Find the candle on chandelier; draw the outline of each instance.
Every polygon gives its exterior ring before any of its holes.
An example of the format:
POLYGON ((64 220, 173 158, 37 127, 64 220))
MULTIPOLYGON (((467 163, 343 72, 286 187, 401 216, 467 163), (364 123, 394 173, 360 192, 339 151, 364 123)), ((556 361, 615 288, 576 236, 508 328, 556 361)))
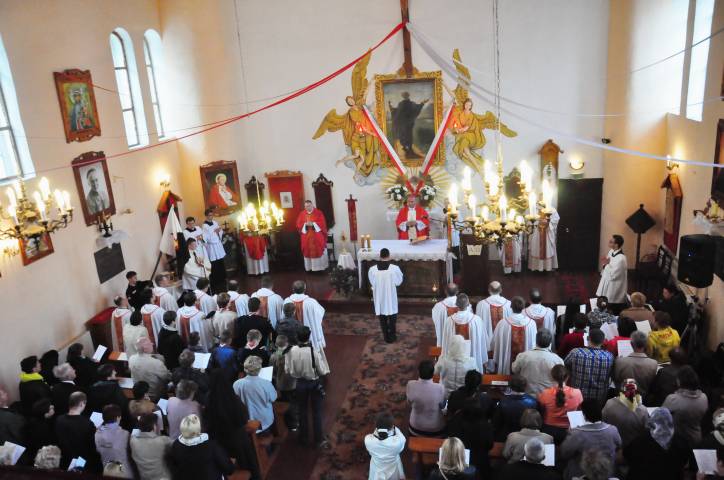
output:
POLYGON ((46 220, 45 213, 45 206, 41 196, 40 192, 36 191, 33 193, 33 197, 36 204, 36 207, 40 215, 40 219, 42 220, 46 220))
POLYGON ((42 197, 43 201, 47 201, 50 196, 51 192, 49 182, 47 178, 46 177, 42 177, 39 183, 40 192, 42 197))
POLYGON ((507 198, 504 193, 500 198, 499 203, 499 208, 502 222, 503 221, 507 221, 507 198))
POLYGON ((468 201, 468 205, 472 213, 472 217, 476 217, 476 209, 477 199, 475 195, 471 194, 469 197, 468 201))
POLYGON ((491 173, 489 177, 490 178, 489 187, 489 192, 491 196, 496 196, 499 192, 499 178, 497 174, 495 173, 491 173))
POLYGON ((15 193, 13 189, 11 188, 7 188, 6 193, 8 197, 10 204, 10 206, 14 207, 17 205, 17 201, 15 193))
POLYGON ((516 215, 517 217, 516 210, 513 208, 511 208, 508 213, 508 218, 510 221, 515 222, 516 220, 516 215))
POLYGON ((8 207, 8 212, 11 217, 13 220, 14 225, 18 225, 18 221, 16 209, 16 206, 17 205, 13 204, 8 207))
POLYGON ((19 181, 15 181, 13 184, 13 189, 14 187, 15 194, 18 200, 24 198, 22 191, 21 186, 19 181))
POLYGON ((532 183, 532 171, 526 160, 522 160, 520 164, 520 173, 521 183, 525 187, 530 187, 532 183))
POLYGON ((72 208, 70 200, 70 195, 68 191, 63 191, 64 207, 65 211, 68 212, 72 210, 72 208))
POLYGON ((537 197, 535 191, 530 191, 528 201, 529 205, 529 209, 530 215, 535 217, 537 214, 537 197))
POLYGON ((58 189, 57 188, 54 192, 54 200, 58 209, 59 213, 62 215, 64 212, 63 200, 63 196, 62 192, 58 189))
POLYGON ((493 175, 493 172, 491 168, 489 160, 485 160, 483 164, 483 174, 484 178, 483 179, 486 183, 490 183, 491 176, 493 175))
POLYGON ((461 185, 464 192, 468 192, 472 190, 471 175, 471 169, 467 166, 465 166, 463 172, 463 178, 462 183, 461 185))
POLYGON ((451 213, 457 213, 457 208, 456 210, 457 204, 458 188, 456 183, 453 183, 450 188, 449 195, 449 200, 451 209, 451 213))
POLYGON ((485 204, 482 208, 481 215, 483 222, 487 222, 489 218, 489 207, 486 205, 485 204))
POLYGON ((524 225, 524 219, 522 215, 518 215, 517 217, 516 215, 516 223, 518 223, 520 225, 524 225))
POLYGON ((549 183, 547 179, 544 179, 541 186, 542 190, 543 201, 546 208, 550 208, 552 203, 552 190, 549 183))

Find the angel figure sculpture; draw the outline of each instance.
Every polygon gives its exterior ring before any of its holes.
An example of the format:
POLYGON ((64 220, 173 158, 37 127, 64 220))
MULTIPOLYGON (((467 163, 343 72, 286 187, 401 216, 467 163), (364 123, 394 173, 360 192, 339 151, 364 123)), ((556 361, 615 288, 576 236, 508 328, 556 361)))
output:
MULTIPOLYGON (((456 68, 459 74, 457 87, 452 93, 455 99, 455 107, 452 113, 451 124, 451 131, 455 138, 455 142, 453 146, 453 152, 467 165, 482 174, 483 158, 475 151, 484 147, 487 142, 482 130, 497 130, 499 122, 495 115, 489 111, 482 115, 473 112, 473 102, 469 97, 467 88, 471 78, 469 70, 461 62, 459 51, 455 49, 453 53, 456 68)), ((514 137, 518 134, 501 123, 500 128, 501 133, 508 137, 514 137)))
POLYGON ((334 108, 328 112, 314 135, 312 139, 316 139, 328 132, 334 132, 342 130, 344 142, 350 148, 351 154, 339 160, 337 164, 352 159, 354 161, 357 173, 365 177, 369 176, 379 162, 379 141, 369 121, 365 116, 362 110, 364 104, 369 83, 366 77, 367 67, 372 54, 370 50, 354 67, 352 73, 352 95, 346 97, 346 102, 349 108, 345 114, 339 115, 334 108))

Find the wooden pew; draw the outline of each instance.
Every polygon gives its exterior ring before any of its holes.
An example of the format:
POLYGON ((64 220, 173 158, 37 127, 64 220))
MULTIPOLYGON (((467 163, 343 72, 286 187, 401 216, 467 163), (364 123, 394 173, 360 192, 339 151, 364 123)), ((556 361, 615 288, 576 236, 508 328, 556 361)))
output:
POLYGON ((409 436, 408 447, 412 454, 412 461, 415 469, 421 472, 437 463, 439 456, 439 451, 445 439, 409 436))
POLYGON ((485 387, 500 387, 502 388, 507 387, 511 378, 511 375, 489 374, 483 375, 482 384, 485 387))

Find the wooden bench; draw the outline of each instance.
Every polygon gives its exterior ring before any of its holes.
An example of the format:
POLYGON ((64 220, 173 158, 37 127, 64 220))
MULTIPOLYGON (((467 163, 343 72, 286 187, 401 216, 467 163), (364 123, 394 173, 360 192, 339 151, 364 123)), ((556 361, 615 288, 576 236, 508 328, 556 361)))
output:
POLYGON ((508 386, 512 375, 488 374, 483 375, 482 384, 485 387, 498 387, 503 388, 508 386))
POLYGON ((412 463, 421 469, 435 465, 437 463, 439 456, 439 451, 445 439, 435 438, 410 436, 408 442, 408 447, 412 454, 412 463))

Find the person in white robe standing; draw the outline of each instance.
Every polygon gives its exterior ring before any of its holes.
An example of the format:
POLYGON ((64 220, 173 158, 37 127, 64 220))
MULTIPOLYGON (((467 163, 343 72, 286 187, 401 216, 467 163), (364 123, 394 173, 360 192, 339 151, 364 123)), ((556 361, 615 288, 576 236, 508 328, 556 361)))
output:
POLYGON ((163 317, 165 310, 154 303, 153 302, 153 294, 151 289, 147 288, 141 292, 140 297, 142 299, 143 305, 140 310, 143 320, 143 324, 147 329, 149 334, 148 336, 152 343, 157 347, 158 345, 158 335, 164 324, 163 317))
POLYGON ((152 290, 154 298, 153 299, 153 303, 161 307, 165 311, 178 311, 178 304, 176 299, 172 293, 167 289, 170 287, 171 283, 168 275, 164 274, 157 274, 154 280, 156 285, 152 290))
POLYGON ((186 344, 188 344, 190 332, 199 332, 200 343, 208 352, 213 346, 213 327, 211 321, 205 318, 202 312, 196 308, 196 295, 192 292, 187 292, 182 296, 184 305, 177 312, 177 326, 180 335, 186 344))
POLYGON ((261 306, 259 310, 259 315, 268 318, 273 328, 276 328, 277 321, 283 318, 283 314, 282 310, 284 302, 281 296, 275 293, 273 290, 274 285, 272 277, 268 276, 263 276, 261 282, 261 288, 250 296, 258 298, 261 302, 261 306))
POLYGON ((496 366, 496 371, 498 374, 511 375, 511 364, 516 358, 518 354, 534 348, 537 330, 535 322, 527 317, 522 313, 526 303, 522 297, 516 296, 511 301, 512 314, 498 323, 493 335, 493 356, 496 366))
POLYGON ((532 233, 529 237, 528 252, 529 250, 528 263, 529 269, 535 271, 550 271, 558 269, 557 250, 556 242, 557 234, 557 228, 560 218, 558 212, 554 209, 549 220, 540 220, 534 228, 532 233))
POLYGON ((234 333, 235 322, 238 316, 236 309, 231 307, 229 294, 222 292, 216 296, 217 309, 211 319, 212 326, 214 333, 214 338, 216 342, 219 342, 224 331, 227 330, 232 334, 234 333))
MULTIPOLYGON (((492 343, 493 332, 498 323, 504 318, 512 314, 509 300, 502 296, 502 284, 496 280, 490 283, 488 288, 489 296, 479 302, 476 307, 476 315, 481 318, 488 340, 492 343)), ((489 343, 487 349, 489 353, 491 350, 491 344, 489 343)))
POLYGON ((456 335, 462 336, 466 342, 466 353, 475 360, 475 365, 476 369, 483 374, 485 364, 488 360, 488 347, 491 342, 484 327, 482 319, 471 312, 469 298, 465 293, 458 293, 456 303, 458 311, 446 319, 443 329, 442 346, 442 356, 446 356, 456 335))
POLYGON ((403 283, 403 276, 402 272, 398 266, 390 263, 390 253, 388 249, 384 248, 380 250, 380 261, 369 269, 368 274, 368 279, 372 290, 375 313, 378 317, 382 333, 386 343, 393 343, 396 339, 396 326, 398 310, 397 287, 403 283))
POLYGON ((198 247, 198 242, 190 237, 187 241, 188 254, 189 258, 184 267, 184 271, 182 277, 184 290, 195 290, 197 282, 200 278, 208 278, 211 271, 211 264, 202 249, 198 247))
POLYGON ((206 316, 217 309, 217 304, 214 296, 209 294, 210 281, 206 278, 202 278, 197 281, 194 293, 196 297, 196 307, 206 316))
POLYGON ((298 280, 293 282, 292 287, 292 294, 283 301, 283 304, 292 303, 295 307, 295 317, 300 323, 309 328, 311 332, 310 341, 314 349, 318 351, 322 360, 324 368, 328 371, 329 367, 324 350, 327 347, 322 324, 325 310, 318 301, 310 297, 306 293, 306 285, 304 281, 298 280))
POLYGON ((610 303, 615 304, 622 304, 626 302, 627 285, 627 260, 622 250, 624 240, 621 235, 613 235, 609 242, 609 251, 606 256, 602 260, 602 265, 601 278, 595 295, 607 297, 610 303))
POLYGON ((504 274, 519 273, 522 269, 522 241, 519 235, 514 235, 513 237, 505 241, 502 246, 498 247, 498 251, 503 267, 504 274))
POLYGON ((205 220, 202 226, 204 245, 206 250, 207 256, 211 263, 211 271, 209 278, 211 285, 211 290, 216 293, 223 291, 226 283, 226 272, 224 262, 224 258, 226 254, 222 243, 223 231, 217 222, 213 219, 214 209, 210 208, 205 210, 205 220))
POLYGON ((542 305, 542 295, 539 289, 532 288, 529 295, 530 301, 530 305, 523 310, 524 315, 534 321, 536 324, 537 329, 545 328, 549 330, 555 339, 556 329, 556 319, 555 312, 551 309, 542 305))
POLYGON ((432 309, 432 318, 434 325, 436 337, 436 344, 439 348, 442 344, 442 331, 446 318, 458 311, 456 303, 459 290, 458 286, 454 283, 449 283, 445 288, 446 298, 436 303, 432 309))
POLYGON ((126 297, 122 295, 117 295, 113 301, 116 307, 111 316, 112 324, 111 333, 112 331, 112 347, 114 351, 125 351, 123 335, 124 326, 129 324, 132 311, 126 297))
MULTIPOLYGON (((249 296, 247 294, 239 292, 239 282, 235 280, 230 280, 228 283, 228 291, 226 292, 229 296, 228 310, 233 311, 237 313, 237 317, 247 315, 249 314, 248 305, 249 296)), ((218 303, 218 297, 217 299, 217 305, 218 303)))
POLYGON ((192 239, 203 242, 203 230, 195 224, 195 218, 190 216, 186 218, 186 227, 183 231, 184 240, 188 243, 188 240, 192 239))
POLYGON ((376 427, 373 433, 365 436, 365 446, 371 458, 368 480, 404 480, 405 478, 402 462, 400 456, 405 447, 406 439, 401 431, 394 425, 392 415, 386 412, 378 415, 376 419, 376 427))

